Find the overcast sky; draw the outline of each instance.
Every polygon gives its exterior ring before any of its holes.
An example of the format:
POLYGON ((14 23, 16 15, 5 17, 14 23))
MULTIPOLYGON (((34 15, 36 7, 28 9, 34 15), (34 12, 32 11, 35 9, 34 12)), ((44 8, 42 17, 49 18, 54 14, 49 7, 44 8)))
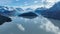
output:
POLYGON ((51 3, 53 4, 59 1, 60 0, 0 0, 0 5, 4 5, 13 6, 25 6, 36 5, 48 4, 52 4, 51 3), (45 3, 46 2, 48 3, 45 3))

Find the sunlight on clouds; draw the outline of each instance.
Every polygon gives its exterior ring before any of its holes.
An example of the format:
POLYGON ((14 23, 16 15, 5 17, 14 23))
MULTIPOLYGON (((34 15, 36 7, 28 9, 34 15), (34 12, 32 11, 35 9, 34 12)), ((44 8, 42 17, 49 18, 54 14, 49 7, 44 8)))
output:
POLYGON ((34 10, 37 8, 42 7, 44 6, 42 5, 29 5, 31 6, 26 6, 22 7, 23 9, 30 8, 34 10))
POLYGON ((34 1, 34 3, 38 3, 38 1, 34 1))
POLYGON ((54 3, 55 2, 59 2, 60 0, 45 0, 48 2, 54 3))
POLYGON ((18 1, 20 0, 15 0, 18 1))
POLYGON ((46 5, 46 7, 52 7, 55 3, 60 2, 60 0, 47 0, 44 2, 48 3, 46 5))
POLYGON ((43 0, 41 1, 42 5, 45 5, 42 7, 50 8, 56 3, 60 1, 58 0, 43 0))
POLYGON ((23 8, 33 8, 33 9, 39 8, 39 7, 43 7, 48 9, 51 8, 55 3, 59 2, 59 0, 42 0, 40 3, 42 4, 38 4, 39 3, 39 1, 34 1, 34 3, 37 3, 37 4, 30 5, 29 4, 25 2, 25 4, 26 6, 23 7, 23 8), (29 5, 29 6, 28 6, 29 5))
POLYGON ((52 3, 57 1, 55 0, 46 0, 47 2, 51 2, 52 3))

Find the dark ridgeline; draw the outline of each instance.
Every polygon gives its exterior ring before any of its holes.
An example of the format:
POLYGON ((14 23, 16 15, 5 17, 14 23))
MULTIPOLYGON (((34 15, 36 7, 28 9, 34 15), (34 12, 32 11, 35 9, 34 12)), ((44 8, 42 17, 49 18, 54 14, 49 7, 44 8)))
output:
POLYGON ((3 15, 8 16, 15 16, 16 11, 14 10, 10 11, 6 10, 3 12, 3 15))
POLYGON ((36 18, 38 15, 32 12, 29 12, 21 14, 18 16, 21 17, 31 19, 36 18))
POLYGON ((6 22, 11 22, 12 21, 11 18, 4 16, 0 15, 0 25, 1 25, 6 22))
POLYGON ((24 9, 29 12, 35 11, 34 10, 30 8, 26 8, 28 9, 24 9))
POLYGON ((21 11, 25 11, 21 8, 16 8, 16 10, 21 11))
POLYGON ((53 19, 60 20, 60 2, 57 3, 52 7, 50 9, 46 9, 45 11, 45 9, 39 10, 37 10, 42 8, 38 8, 34 11, 39 14, 40 14, 45 17, 48 18, 53 19))

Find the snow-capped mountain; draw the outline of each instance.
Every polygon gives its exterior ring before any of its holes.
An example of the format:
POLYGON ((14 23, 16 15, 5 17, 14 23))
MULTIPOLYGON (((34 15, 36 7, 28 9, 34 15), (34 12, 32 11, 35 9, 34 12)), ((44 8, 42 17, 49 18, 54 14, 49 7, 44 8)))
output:
POLYGON ((51 11, 54 12, 52 11, 57 12, 55 11, 59 12, 60 10, 60 2, 56 3, 55 5, 52 5, 54 6, 50 8, 49 11, 51 11))
POLYGON ((35 11, 31 8, 24 9, 28 12, 32 12, 35 11))
POLYGON ((17 15, 21 14, 25 12, 24 9, 17 7, 15 9, 17 13, 16 12, 17 15))
MULTIPOLYGON (((0 14, 5 15, 5 16, 8 15, 8 16, 13 16, 13 15, 16 15, 14 17, 10 17, 11 19, 10 21, 7 22, 7 21, 4 20, 9 20, 10 19, 4 18, 0 15, 0 19, 2 23, 3 21, 5 21, 4 24, 0 27, 0 30, 1 32, 0 33, 2 33, 2 34, 37 34, 38 33, 38 34, 60 34, 60 28, 59 27, 60 27, 60 25, 59 25, 60 23, 59 23, 60 21, 56 22, 56 20, 54 21, 54 20, 50 20, 48 18, 52 18, 52 19, 55 19, 55 16, 54 15, 56 14, 56 18, 58 14, 60 14, 60 13, 57 14, 55 11, 55 10, 53 10, 53 9, 56 9, 54 8, 52 9, 52 11, 50 11, 50 9, 45 9, 45 8, 37 8, 36 10, 32 10, 30 8, 27 8, 27 10, 24 10, 19 8, 17 9, 13 7, 2 7, 3 10, 0 11, 0 14), (21 10, 23 10, 23 13, 20 14, 21 10), (1 11, 3 11, 2 13, 1 11), (9 22, 9 24, 7 24, 9 22), (30 11, 32 11, 30 12, 30 11), (52 11, 54 11, 52 12, 52 11), (39 14, 37 15, 37 14, 39 14), (22 18, 22 17, 24 17, 22 18), (27 19, 27 18, 29 18, 27 19), (35 18, 33 19, 33 18, 35 18), (51 22, 51 21, 53 21, 51 22), (9 25, 9 24, 11 24, 9 25), (25 11, 25 12, 24 11, 25 11), (16 16, 17 15, 17 16, 16 16), (52 16, 53 16, 53 17, 52 16), (46 17, 46 18, 45 17, 46 17), (12 20, 12 21, 11 20, 12 20), (11 21, 11 22, 10 21, 11 21), (54 22, 54 23, 53 22, 54 22), (11 25, 12 24, 12 25, 11 25), (51 33, 52 32, 52 33, 51 33)), ((54 7, 54 6, 53 6, 54 7)), ((8 17, 9 18, 9 17, 8 17)), ((58 19, 58 18, 57 18, 58 19)))
POLYGON ((47 10, 46 8, 42 7, 38 8, 36 8, 35 11, 35 13, 41 14, 47 10))
POLYGON ((45 9, 41 10, 38 10, 38 9, 34 11, 39 14, 40 14, 45 17, 48 18, 60 20, 60 2, 57 3, 49 9, 43 10, 45 9))
POLYGON ((25 10, 21 9, 23 8, 16 8, 16 10, 20 11, 20 12, 25 10))
POLYGON ((10 7, 0 6, 0 14, 6 16, 11 16, 15 14, 16 10, 14 8, 10 7))
MULTIPOLYGON (((39 14, 37 15, 41 15, 47 18, 58 19, 60 19, 59 16, 60 18, 59 13, 60 15, 60 9, 59 5, 60 7, 60 2, 57 3, 52 7, 50 9, 42 8, 44 7, 36 8, 34 11, 32 8, 28 8, 23 10, 24 9, 20 8, 8 7, 0 6, 0 14, 7 16, 18 16, 18 15, 31 12, 34 13, 32 12, 39 14), (57 10, 56 11, 56 9, 57 9, 57 10)), ((29 15, 30 14, 28 14, 28 15, 29 15)), ((27 15, 27 14, 26 14, 26 15, 27 15)))

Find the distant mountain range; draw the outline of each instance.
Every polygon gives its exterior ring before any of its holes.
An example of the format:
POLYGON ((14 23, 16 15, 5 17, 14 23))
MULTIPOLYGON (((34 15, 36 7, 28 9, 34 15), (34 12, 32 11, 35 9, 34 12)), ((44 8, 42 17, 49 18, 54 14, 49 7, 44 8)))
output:
MULTIPOLYGON (((31 8, 24 9, 20 8, 8 7, 4 6, 0 6, 0 14, 6 16, 17 16, 21 15, 23 18, 22 14, 28 15, 30 15, 32 12, 32 15, 35 13, 35 15, 37 14, 36 13, 43 16, 47 18, 56 19, 60 20, 60 2, 57 3, 52 7, 50 9, 42 8, 44 7, 37 8, 34 10, 31 8), (29 13, 30 14, 28 14, 28 13, 29 13)), ((38 16, 36 16, 36 17, 37 17, 38 16)), ((32 16, 31 16, 31 17, 32 17, 32 16)))
POLYGON ((33 10, 34 9, 28 8, 24 10, 21 8, 16 8, 12 7, 0 6, 0 14, 6 16, 16 16, 23 13, 28 12, 32 12, 33 10))
POLYGON ((0 14, 6 16, 11 16, 15 14, 16 10, 12 7, 10 7, 0 6, 0 14))
POLYGON ((52 19, 60 20, 60 2, 57 3, 52 7, 50 9, 42 8, 41 7, 36 9, 37 10, 34 10, 30 8, 28 8, 24 10, 21 8, 16 8, 10 7, 0 6, 0 25, 4 23, 5 22, 11 22, 12 21, 10 17, 9 19, 9 15, 11 17, 12 16, 16 16, 25 18, 32 19, 38 17, 39 15, 43 15, 41 16, 52 19), (24 11, 25 11, 25 12, 24 13, 24 11), (21 12, 23 13, 20 13, 21 12), (37 16, 37 14, 38 14, 38 15, 37 16))
POLYGON ((45 17, 48 18, 60 20, 60 2, 57 3, 52 7, 50 9, 46 9, 46 10, 39 8, 42 10, 38 10, 38 8, 34 11, 39 14, 40 14, 45 17))

